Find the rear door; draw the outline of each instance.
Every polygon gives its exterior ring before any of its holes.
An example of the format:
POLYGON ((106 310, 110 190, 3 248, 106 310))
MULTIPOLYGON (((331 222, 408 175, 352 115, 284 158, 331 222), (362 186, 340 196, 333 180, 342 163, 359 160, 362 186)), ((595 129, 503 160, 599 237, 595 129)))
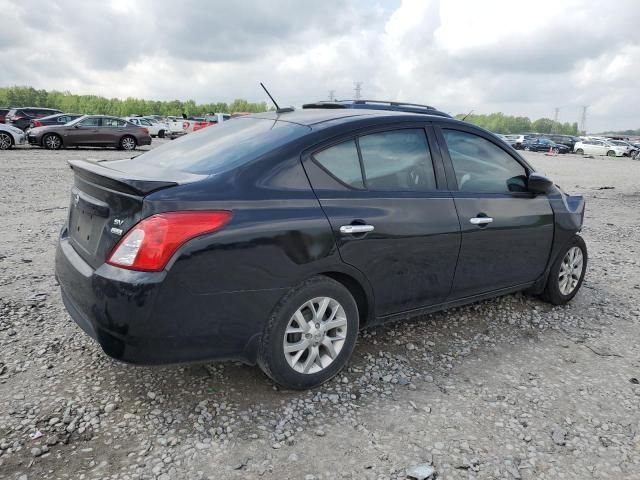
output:
POLYGON ((99 135, 99 143, 103 145, 119 145, 120 140, 125 133, 126 122, 120 119, 111 117, 103 117, 99 135))
POLYGON ((547 196, 528 193, 526 186, 529 169, 506 148, 480 132, 457 125, 451 126, 443 124, 436 132, 441 145, 447 178, 460 220, 462 239, 459 258, 450 299, 463 298, 496 290, 518 286, 533 282, 544 272, 550 252, 554 231, 554 216, 547 196))
POLYGON ((453 200, 446 190, 444 172, 432 130, 424 125, 387 127, 336 140, 303 155, 303 163, 323 209, 329 220, 342 260, 363 272, 374 289, 376 316, 383 316, 438 303, 446 298, 451 288, 460 242, 459 225, 453 200))

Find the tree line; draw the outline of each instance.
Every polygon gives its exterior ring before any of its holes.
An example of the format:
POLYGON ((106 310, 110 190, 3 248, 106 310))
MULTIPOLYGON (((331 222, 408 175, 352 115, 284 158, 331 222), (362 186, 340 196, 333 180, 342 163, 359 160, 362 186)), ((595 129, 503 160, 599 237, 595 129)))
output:
POLYGON ((237 99, 230 103, 220 102, 214 103, 198 104, 193 100, 182 101, 178 100, 163 101, 132 98, 121 99, 115 98, 108 98, 96 95, 78 95, 68 92, 40 90, 31 87, 19 86, 0 87, 0 106, 22 106, 55 108, 69 113, 92 114, 104 114, 122 117, 135 114, 146 115, 179 116, 183 113, 190 116, 199 116, 209 113, 260 112, 268 111, 268 105, 264 102, 253 103, 242 99, 237 99))
MULTIPOLYGON (((551 133, 571 135, 579 135, 578 122, 570 123, 567 122, 563 123, 546 118, 542 118, 532 121, 527 117, 506 115, 502 113, 493 113, 491 114, 471 114, 466 117, 465 121, 476 125, 496 133, 505 134, 515 134, 528 132, 543 133, 551 133)), ((456 118, 461 119, 465 117, 465 114, 457 114, 456 118)))
MULTIPOLYGON (((251 102, 241 99, 237 99, 230 103, 223 102, 198 104, 193 100, 182 101, 178 100, 165 101, 140 99, 130 97, 125 99, 111 98, 95 95, 79 95, 55 90, 49 91, 26 86, 13 86, 9 87, 0 87, 0 106, 26 106, 55 108, 65 112, 87 114, 105 114, 123 117, 135 114, 146 115, 180 116, 184 113, 191 116, 198 116, 214 112, 263 112, 269 109, 265 102, 251 102)), ((507 134, 529 132, 552 133, 579 135, 577 122, 571 123, 560 123, 547 118, 542 118, 532 121, 527 117, 506 115, 502 113, 472 114, 466 117, 466 121, 496 133, 507 134)), ((461 119, 466 115, 460 114, 455 117, 461 119)))

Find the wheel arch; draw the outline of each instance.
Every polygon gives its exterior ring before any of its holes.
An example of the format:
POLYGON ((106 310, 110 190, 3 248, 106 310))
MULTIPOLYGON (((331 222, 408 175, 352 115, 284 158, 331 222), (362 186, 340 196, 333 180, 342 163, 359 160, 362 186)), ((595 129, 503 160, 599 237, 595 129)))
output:
POLYGON ((359 316, 359 325, 361 329, 372 323, 371 321, 374 317, 375 311, 373 301, 373 296, 372 292, 368 292, 363 283, 353 276, 342 271, 328 271, 317 274, 328 277, 336 281, 345 287, 350 292, 357 304, 359 316))

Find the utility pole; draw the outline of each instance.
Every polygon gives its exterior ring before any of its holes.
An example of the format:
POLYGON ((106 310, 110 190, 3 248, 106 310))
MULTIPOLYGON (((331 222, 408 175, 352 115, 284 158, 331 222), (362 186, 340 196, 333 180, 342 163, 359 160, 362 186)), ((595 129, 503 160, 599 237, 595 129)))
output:
POLYGON ((582 113, 580 125, 580 131, 585 133, 586 135, 587 113, 588 105, 582 107, 582 113))
POLYGON ((554 112, 554 123, 551 131, 555 133, 557 130, 557 126, 559 115, 559 107, 555 107, 554 112))
POLYGON ((335 90, 329 90, 329 101, 333 102, 335 99, 335 90))
POLYGON ((354 96, 355 100, 357 100, 361 99, 361 91, 362 83, 364 82, 355 82, 354 85, 354 96))

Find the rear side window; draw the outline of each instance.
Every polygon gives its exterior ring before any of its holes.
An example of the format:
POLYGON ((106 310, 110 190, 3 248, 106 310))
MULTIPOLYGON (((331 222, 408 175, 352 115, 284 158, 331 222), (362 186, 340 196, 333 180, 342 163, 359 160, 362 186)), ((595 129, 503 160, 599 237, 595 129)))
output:
POLYGON ((501 148, 484 138, 474 134, 455 130, 443 129, 443 132, 455 173, 459 191, 495 193, 526 192, 526 171, 523 166, 501 148))
POLYGON ((364 186, 357 148, 355 140, 351 140, 328 148, 319 152, 314 155, 315 160, 326 170, 339 180, 346 184, 355 188, 363 188, 364 186))
POLYGON ((366 135, 359 138, 359 144, 362 157, 367 188, 371 190, 386 191, 428 191, 436 189, 436 182, 431 157, 424 129, 407 129, 405 130, 397 130, 366 135))
POLYGON ((99 121, 102 120, 98 117, 90 117, 83 119, 80 123, 81 126, 86 127, 99 127, 101 122, 99 121))

